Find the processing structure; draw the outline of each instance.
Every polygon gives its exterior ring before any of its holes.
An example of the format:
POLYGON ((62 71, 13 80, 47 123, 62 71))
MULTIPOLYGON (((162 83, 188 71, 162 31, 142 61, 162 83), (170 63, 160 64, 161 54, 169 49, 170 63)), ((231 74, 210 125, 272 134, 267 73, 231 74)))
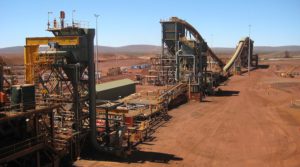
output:
POLYGON ((162 27, 162 43, 160 56, 151 58, 152 69, 148 71, 150 75, 146 77, 148 82, 158 85, 173 85, 177 83, 184 83, 188 84, 190 93, 195 95, 201 99, 203 94, 210 94, 219 83, 229 76, 228 72, 238 69, 242 67, 247 67, 248 61, 248 51, 250 47, 251 66, 257 66, 257 55, 253 55, 253 41, 246 38, 240 41, 233 56, 231 58, 227 63, 219 58, 212 50, 197 30, 192 25, 185 21, 176 17, 172 17, 168 20, 163 20, 160 22, 162 27))
POLYGON ((161 21, 162 31, 162 51, 160 56, 153 60, 153 68, 151 72, 150 76, 156 76, 156 82, 161 85, 172 85, 180 82, 187 83, 190 89, 190 92, 198 94, 202 93, 208 89, 208 79, 209 75, 206 74, 213 72, 210 70, 214 70, 216 72, 220 72, 224 64, 212 51, 208 46, 206 42, 194 27, 185 21, 180 19, 176 17, 171 17, 170 19, 165 21, 161 21), (214 61, 214 66, 208 66, 208 57, 211 57, 214 61))
POLYGON ((95 135, 89 137, 96 146, 96 136, 92 129, 96 129, 91 122, 95 121, 95 103, 94 48, 94 29, 81 28, 79 24, 65 25, 65 14, 62 10, 60 14, 60 24, 55 19, 51 27, 48 21, 48 31, 53 33, 54 37, 46 37, 26 38, 26 43, 24 52, 25 76, 25 84, 17 85, 13 85, 11 90, 11 103, 7 109, 10 112, 3 112, 3 121, 12 120, 18 123, 4 123, 0 125, 1 129, 11 124, 11 129, 16 129, 13 132, 18 134, 8 134, 0 137, 10 140, 16 135, 21 136, 20 143, 16 142, 12 145, 1 140, 1 144, 8 145, 7 149, 0 162, 10 166, 20 161, 24 164, 20 166, 41 166, 44 161, 45 157, 52 155, 52 160, 47 161, 52 165, 59 164, 59 160, 73 161, 79 157, 81 148, 84 142, 88 138, 88 134, 95 135), (36 144, 37 149, 51 151, 50 155, 36 150, 32 150, 36 144), (28 160, 32 152, 37 154, 34 162, 28 160), (31 150, 29 151, 22 147, 22 142, 26 141, 31 150), (17 144, 21 147, 13 151, 9 150, 9 146, 15 148, 17 144), (17 133, 23 134, 24 129, 28 130, 26 134, 33 134, 24 136, 17 133))

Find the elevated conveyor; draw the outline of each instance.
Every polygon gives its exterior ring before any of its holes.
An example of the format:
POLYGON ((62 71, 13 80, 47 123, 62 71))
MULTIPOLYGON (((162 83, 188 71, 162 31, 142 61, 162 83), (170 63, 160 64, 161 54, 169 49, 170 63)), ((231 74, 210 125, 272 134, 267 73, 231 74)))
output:
POLYGON ((249 37, 242 38, 239 42, 233 55, 223 68, 223 72, 228 72, 233 66, 236 63, 237 66, 242 67, 246 67, 248 66, 248 62, 249 46, 250 48, 250 65, 253 66, 252 62, 253 58, 253 41, 250 39, 249 41, 249 37), (250 42, 251 40, 251 44, 250 42))
MULTIPOLYGON (((201 43, 205 43, 205 41, 198 31, 190 24, 184 20, 180 19, 176 17, 172 17, 170 20, 181 24, 184 25, 184 26, 193 36, 197 42, 201 43)), ((224 64, 221 59, 219 59, 213 51, 207 46, 207 55, 211 57, 212 57, 213 60, 217 62, 217 63, 222 69, 224 66, 224 64)))
POLYGON ((217 69, 216 72, 221 72, 224 66, 224 64, 221 59, 219 59, 209 47, 206 42, 200 34, 192 25, 187 22, 176 17, 172 17, 168 20, 163 20, 160 22, 162 26, 162 52, 158 66, 154 64, 159 84, 164 85, 174 85, 177 83, 190 83, 192 93, 199 93, 204 92, 207 88, 207 73, 213 69, 217 69), (208 57, 212 57, 209 63, 214 64, 209 66, 208 65, 208 57))
POLYGON ((241 54, 245 43, 244 40, 240 40, 236 50, 235 52, 228 62, 224 67, 223 70, 224 72, 228 72, 228 70, 232 67, 234 63, 240 55, 241 54))

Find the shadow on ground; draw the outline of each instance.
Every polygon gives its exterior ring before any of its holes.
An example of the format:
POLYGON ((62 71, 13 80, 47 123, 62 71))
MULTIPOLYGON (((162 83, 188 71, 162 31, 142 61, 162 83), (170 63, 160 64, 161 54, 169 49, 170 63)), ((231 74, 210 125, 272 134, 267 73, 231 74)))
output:
MULTIPOLYGON (((92 146, 88 145, 88 146, 84 148, 81 157, 84 160, 103 161, 107 161, 123 163, 143 163, 147 162, 162 163, 168 163, 171 161, 181 161, 184 159, 182 158, 172 154, 163 153, 157 152, 152 152, 142 151, 138 150, 137 145, 133 146, 133 150, 130 155, 126 156, 127 157, 122 157, 102 152, 95 151, 92 147, 92 146)), ((166 116, 162 117, 163 121, 159 121, 156 125, 154 125, 148 133, 149 133, 149 137, 143 142, 137 144, 152 145, 151 141, 154 141, 156 137, 151 135, 156 131, 156 129, 159 127, 165 126, 165 123, 173 117, 169 115, 164 115, 166 116)))
POLYGON ((181 161, 184 159, 180 157, 177 157, 176 155, 164 153, 157 152, 153 152, 134 150, 131 155, 125 158, 119 157, 116 156, 103 153, 95 152, 96 151, 90 152, 86 152, 82 157, 82 159, 86 160, 103 161, 107 161, 123 163, 129 163, 127 164, 134 163, 143 163, 147 162, 162 163, 168 163, 171 161, 181 161))
POLYGON ((200 102, 211 102, 213 101, 205 100, 205 99, 200 102))
POLYGON ((137 151, 135 151, 130 157, 128 160, 129 160, 129 163, 143 163, 147 161, 149 162, 162 163, 167 163, 172 160, 173 161, 182 161, 183 159, 183 158, 175 156, 176 155, 163 153, 155 152, 137 151))
POLYGON ((217 91, 215 94, 215 96, 238 96, 238 95, 240 91, 236 91, 226 90, 219 90, 221 91, 217 91))
POLYGON ((269 67, 269 65, 258 65, 258 67, 256 68, 261 69, 268 69, 269 67))

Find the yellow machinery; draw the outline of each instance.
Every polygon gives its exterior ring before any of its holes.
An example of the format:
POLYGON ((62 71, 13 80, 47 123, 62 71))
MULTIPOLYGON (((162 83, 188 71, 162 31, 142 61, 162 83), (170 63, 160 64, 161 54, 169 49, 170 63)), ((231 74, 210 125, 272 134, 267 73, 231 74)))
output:
POLYGON ((40 45, 47 45, 50 43, 56 43, 59 45, 72 46, 79 45, 79 37, 77 36, 64 36, 62 37, 44 37, 30 38, 26 38, 26 44, 24 50, 24 61, 26 72, 25 79, 26 83, 31 84, 35 83, 34 82, 34 66, 37 64, 48 64, 47 60, 41 60, 39 56, 39 49, 40 45))

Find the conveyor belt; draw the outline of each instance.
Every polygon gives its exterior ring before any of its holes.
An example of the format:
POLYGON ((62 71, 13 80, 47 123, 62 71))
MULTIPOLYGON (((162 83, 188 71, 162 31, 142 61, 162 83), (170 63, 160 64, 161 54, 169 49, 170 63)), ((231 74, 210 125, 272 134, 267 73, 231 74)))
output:
MULTIPOLYGON (((192 25, 187 22, 176 17, 171 17, 172 21, 175 21, 180 23, 186 26, 185 27, 185 28, 190 31, 195 38, 198 42, 203 42, 205 41, 200 34, 192 25)), ((212 57, 214 61, 216 61, 221 68, 225 67, 224 66, 224 64, 221 59, 218 58, 213 51, 209 48, 208 49, 208 55, 212 57)))
POLYGON ((226 72, 231 68, 235 61, 240 55, 241 54, 245 44, 245 40, 240 40, 236 50, 234 54, 225 66, 224 65, 223 71, 226 72))

